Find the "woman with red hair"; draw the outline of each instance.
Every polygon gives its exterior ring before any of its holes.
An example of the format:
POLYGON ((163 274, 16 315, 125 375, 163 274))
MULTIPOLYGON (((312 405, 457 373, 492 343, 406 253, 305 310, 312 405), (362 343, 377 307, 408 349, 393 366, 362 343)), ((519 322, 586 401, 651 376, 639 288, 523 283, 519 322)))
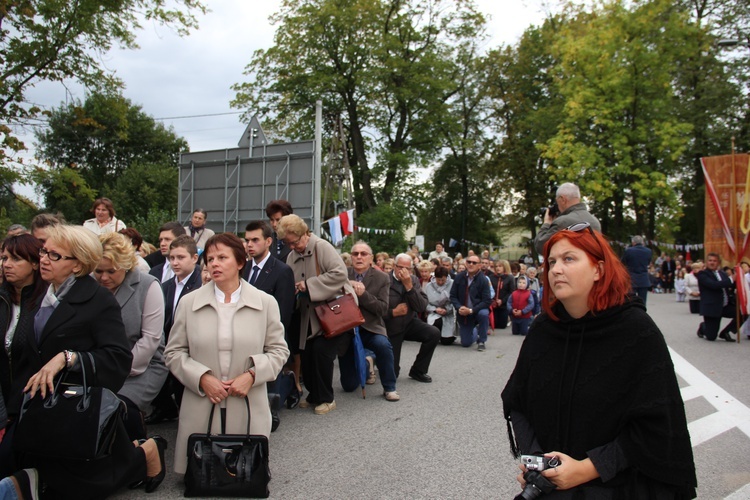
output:
POLYGON ((694 498, 696 483, 695 468, 683 403, 670 356, 663 335, 648 315, 640 298, 630 294, 630 277, 604 237, 584 222, 576 224, 554 234, 544 246, 545 271, 542 304, 543 312, 533 323, 521 349, 515 369, 502 394, 513 455, 533 455, 557 458, 558 464, 538 474, 521 466, 523 473, 517 477, 523 487, 553 489, 545 498, 694 498))

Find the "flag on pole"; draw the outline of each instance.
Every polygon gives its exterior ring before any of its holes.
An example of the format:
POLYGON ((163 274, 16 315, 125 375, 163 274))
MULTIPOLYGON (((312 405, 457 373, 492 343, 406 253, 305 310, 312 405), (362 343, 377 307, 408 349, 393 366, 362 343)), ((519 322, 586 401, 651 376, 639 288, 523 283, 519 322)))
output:
POLYGON ((341 221, 339 215, 328 220, 329 227, 329 231, 333 244, 336 246, 342 242, 343 238, 341 230, 341 221))
POLYGON ((344 237, 354 232, 354 209, 351 209, 344 212, 341 212, 339 216, 341 221, 341 225, 344 237))

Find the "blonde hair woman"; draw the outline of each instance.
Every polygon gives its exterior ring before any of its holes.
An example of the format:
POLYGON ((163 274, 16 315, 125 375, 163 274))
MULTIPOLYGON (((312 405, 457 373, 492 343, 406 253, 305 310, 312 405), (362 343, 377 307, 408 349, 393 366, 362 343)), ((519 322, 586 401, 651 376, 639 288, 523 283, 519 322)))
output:
POLYGON ((316 414, 325 414, 336 408, 332 383, 333 379, 334 361, 341 347, 352 338, 347 333, 327 340, 314 311, 316 306, 341 294, 342 289, 356 298, 348 279, 348 271, 337 251, 331 244, 311 233, 307 225, 299 216, 292 214, 281 218, 277 226, 277 234, 291 250, 286 261, 294 273, 298 307, 293 318, 293 331, 290 337, 290 343, 298 338, 298 349, 302 351, 302 372, 306 387, 309 391, 308 397, 299 404, 302 409, 314 405, 316 414))

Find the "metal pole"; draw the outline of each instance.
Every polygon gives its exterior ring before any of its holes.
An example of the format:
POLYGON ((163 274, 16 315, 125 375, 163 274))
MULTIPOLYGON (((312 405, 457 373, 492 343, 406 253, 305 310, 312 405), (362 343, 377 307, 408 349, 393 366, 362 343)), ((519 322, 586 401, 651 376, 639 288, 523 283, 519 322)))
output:
POLYGON ((735 254, 734 271, 735 293, 735 300, 736 304, 735 313, 735 318, 737 330, 736 342, 740 344, 741 309, 741 305, 738 299, 737 287, 743 285, 737 283, 739 279, 745 279, 737 271, 741 257, 739 222, 737 198, 737 188, 735 150, 735 137, 731 137, 732 149, 732 182, 730 203, 732 217, 734 218, 734 232, 735 254))
POLYGON ((314 163, 313 167, 314 177, 313 181, 314 185, 313 202, 314 202, 313 211, 313 232, 320 237, 321 233, 321 177, 322 145, 322 100, 317 100, 315 108, 315 144, 314 163))

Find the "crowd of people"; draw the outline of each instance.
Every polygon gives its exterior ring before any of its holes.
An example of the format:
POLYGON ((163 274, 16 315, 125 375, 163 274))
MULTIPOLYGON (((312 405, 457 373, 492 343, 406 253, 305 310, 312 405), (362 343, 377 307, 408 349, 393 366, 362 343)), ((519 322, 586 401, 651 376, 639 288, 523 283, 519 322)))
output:
MULTIPOLYGON (((104 197, 94 202, 93 217, 81 226, 68 225, 58 216, 44 213, 34 218, 29 229, 13 226, 2 246, 3 282, 0 288, 0 320, 6 320, 5 349, 0 351, 0 384, 7 418, 0 433, 0 492, 11 491, 18 498, 33 498, 38 489, 50 498, 99 498, 126 486, 154 492, 164 478, 166 441, 158 435, 149 437, 148 427, 167 421, 178 421, 174 471, 185 474, 188 435, 205 430, 215 404, 222 416, 213 420, 213 432, 244 433, 248 422, 244 399, 249 401, 251 434, 269 436, 281 423, 280 408, 309 408, 319 416, 335 410, 334 365, 338 360, 341 388, 351 392, 360 385, 352 330, 337 336, 326 335, 314 308, 344 294, 352 294, 365 320, 357 332, 364 347, 368 386, 380 381, 385 402, 399 402, 397 389, 403 341, 420 343, 416 359, 405 362, 411 379, 429 385, 431 363, 438 345, 457 345, 483 352, 491 336, 501 330, 536 341, 534 348, 526 340, 513 376, 503 394, 506 415, 515 432, 514 451, 553 454, 564 463, 549 480, 561 489, 631 482, 636 459, 664 460, 668 468, 631 487, 639 494, 646 488, 691 491, 690 474, 677 483, 674 475, 689 470, 693 461, 682 435, 660 436, 667 449, 679 451, 678 457, 657 457, 641 449, 649 443, 626 438, 613 416, 600 432, 580 440, 580 433, 595 426, 592 414, 580 419, 573 399, 596 398, 597 384, 579 394, 572 388, 598 366, 587 361, 602 346, 587 350, 602 331, 613 330, 612 349, 627 345, 632 352, 619 361, 622 371, 611 383, 627 381, 634 401, 641 397, 640 373, 630 365, 633 357, 649 351, 659 363, 668 358, 661 334, 645 313, 645 298, 634 299, 630 292, 674 290, 705 318, 698 335, 710 340, 730 337, 731 324, 719 334, 720 319, 730 307, 732 281, 723 279, 716 259, 708 255, 704 274, 701 264, 666 258, 646 263, 646 283, 633 270, 625 257, 621 265, 581 202, 577 187, 565 184, 557 191, 558 216, 546 215, 538 243, 545 258, 538 264, 530 253, 513 262, 491 257, 488 252, 449 255, 440 242, 426 257, 416 246, 392 256, 358 240, 344 255, 311 231, 286 200, 274 200, 265 207, 268 219, 248 222, 242 239, 230 233, 215 234, 206 226, 207 212, 196 208, 187 227, 173 220, 160 226, 157 247, 144 242, 139 232, 116 218, 113 203, 104 197), (114 391, 127 407, 110 457, 83 465, 16 451, 12 444, 24 394, 48 396, 62 370, 76 377, 92 369, 84 361, 90 353, 96 361, 95 383, 114 391), (542 360, 562 367, 560 387, 547 386, 532 375, 542 360), (635 349, 625 341, 626 327, 634 322, 649 333, 635 349), (530 400, 558 401, 569 398, 551 412, 530 400), (652 267, 668 279, 654 288, 652 267), (586 463, 585 452, 596 446, 603 447, 586 463), (546 331, 554 340, 548 346, 539 331, 546 331), (561 419, 555 435, 550 418, 561 419), (546 358, 534 357, 535 348, 547 353, 546 358)), ((634 434, 645 426, 684 425, 681 406, 670 405, 660 417, 631 415, 634 434)), ((676 382, 665 364, 661 392, 652 398, 675 398, 676 382)))

